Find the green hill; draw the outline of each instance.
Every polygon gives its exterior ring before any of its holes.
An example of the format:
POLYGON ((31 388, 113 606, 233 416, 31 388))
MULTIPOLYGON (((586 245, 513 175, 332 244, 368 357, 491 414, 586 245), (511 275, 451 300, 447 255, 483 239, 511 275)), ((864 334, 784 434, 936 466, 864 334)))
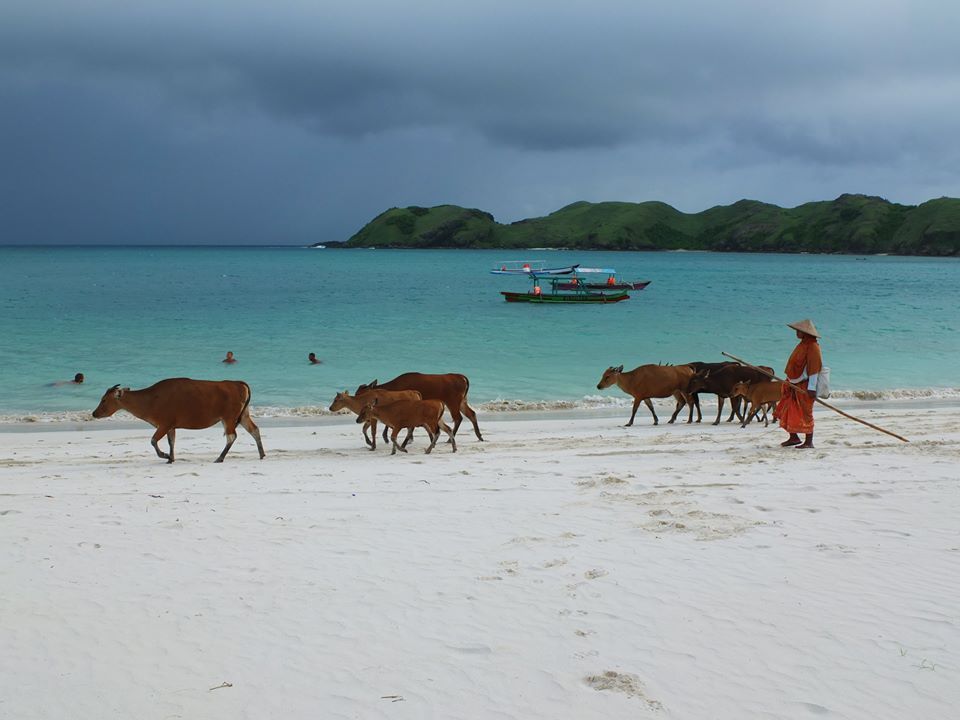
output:
POLYGON ((914 206, 891 203, 879 197, 845 194, 832 201, 812 202, 790 209, 747 199, 692 214, 685 214, 664 203, 576 202, 543 217, 522 220, 506 225, 497 223, 489 212, 452 206, 392 208, 376 217, 348 240, 346 247, 447 248, 527 248, 544 247, 611 250, 667 250, 676 249, 755 252, 792 252, 960 256, 960 199, 942 198, 914 206))

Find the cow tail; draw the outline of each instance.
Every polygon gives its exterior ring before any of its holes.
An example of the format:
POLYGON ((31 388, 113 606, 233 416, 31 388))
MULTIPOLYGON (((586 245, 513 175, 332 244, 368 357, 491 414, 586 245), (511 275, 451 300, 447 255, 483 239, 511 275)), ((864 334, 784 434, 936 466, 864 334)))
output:
POLYGON ((469 379, 466 375, 461 375, 464 379, 466 386, 461 405, 466 406, 467 404, 467 398, 469 391, 470 384, 469 379))
POLYGON ((252 397, 252 392, 249 386, 246 382, 240 381, 241 385, 245 388, 246 392, 246 399, 236 421, 239 425, 244 413, 247 409, 249 405, 250 401, 252 397))

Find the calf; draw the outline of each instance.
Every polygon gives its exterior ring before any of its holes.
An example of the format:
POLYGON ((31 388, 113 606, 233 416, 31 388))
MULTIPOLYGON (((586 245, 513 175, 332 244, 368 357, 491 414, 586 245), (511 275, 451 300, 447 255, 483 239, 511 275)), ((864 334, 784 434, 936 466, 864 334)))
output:
POLYGON ((259 430, 248 413, 251 391, 247 383, 240 381, 207 381, 184 378, 174 378, 161 381, 145 389, 133 390, 116 385, 108 389, 92 414, 94 418, 108 417, 122 409, 156 427, 151 442, 158 456, 170 463, 174 462, 175 429, 205 429, 219 422, 223 424, 227 441, 223 450, 215 462, 221 463, 237 437, 236 428, 240 424, 255 438, 261 459, 265 456, 259 430), (161 452, 158 443, 165 434, 168 440, 169 453, 161 452))
POLYGON ((442 401, 449 411, 453 420, 453 432, 455 436, 461 424, 464 415, 472 422, 478 440, 483 441, 478 425, 476 414, 466 401, 470 385, 469 378, 459 373, 429 374, 411 372, 403 374, 384 384, 378 384, 377 380, 357 388, 355 395, 360 396, 370 389, 393 390, 414 390, 420 392, 424 400, 433 399, 442 401))
POLYGON ((769 408, 773 409, 774 419, 776 419, 776 406, 781 396, 783 381, 766 379, 753 382, 739 382, 734 385, 731 391, 731 397, 743 397, 749 404, 749 409, 745 414, 740 427, 745 427, 756 414, 763 410, 764 427, 770 425, 766 414, 769 408))
MULTIPOLYGON (((417 391, 394 391, 374 389, 366 391, 362 397, 351 396, 348 391, 338 392, 329 408, 330 411, 334 412, 344 409, 348 409, 359 415, 364 406, 375 400, 385 403, 394 402, 398 400, 421 400, 423 396, 417 391)), ((377 419, 372 419, 363 426, 364 439, 370 450, 376 450, 377 430, 377 419), (367 435, 368 428, 372 430, 370 439, 367 435)), ((387 426, 383 428, 383 441, 387 442, 387 426)), ((412 434, 412 429, 403 443, 405 447, 412 434)))
POLYGON ((423 427, 431 439, 425 454, 430 454, 436 443, 441 429, 449 435, 452 451, 456 453, 456 444, 453 431, 443 420, 444 403, 438 400, 402 400, 382 405, 376 399, 371 403, 364 406, 358 415, 356 422, 363 423, 378 419, 391 429, 392 455, 396 454, 398 448, 403 452, 407 452, 406 448, 397 444, 397 437, 400 429, 408 429, 408 437, 416 427, 423 427))

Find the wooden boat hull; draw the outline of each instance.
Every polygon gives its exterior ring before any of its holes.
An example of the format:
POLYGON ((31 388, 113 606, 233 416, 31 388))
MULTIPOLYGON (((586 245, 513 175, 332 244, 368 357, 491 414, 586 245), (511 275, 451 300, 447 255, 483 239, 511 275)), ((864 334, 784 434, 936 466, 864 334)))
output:
POLYGON ((617 291, 642 290, 649 285, 651 281, 639 281, 637 282, 622 282, 613 284, 601 283, 595 283, 575 284, 571 282, 557 283, 557 290, 574 290, 581 287, 591 291, 617 291))
POLYGON ((590 293, 575 293, 571 294, 561 293, 543 293, 537 294, 530 292, 516 292, 500 291, 507 302, 520 302, 544 304, 558 304, 562 303, 575 304, 606 304, 620 302, 630 298, 626 291, 606 293, 602 292, 590 293))

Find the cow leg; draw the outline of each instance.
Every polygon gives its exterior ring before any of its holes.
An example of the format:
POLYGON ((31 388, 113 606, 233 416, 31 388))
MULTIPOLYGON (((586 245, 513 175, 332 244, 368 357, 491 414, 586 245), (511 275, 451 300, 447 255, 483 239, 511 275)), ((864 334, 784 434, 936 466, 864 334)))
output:
POLYGON ((724 403, 724 399, 725 399, 722 395, 718 395, 718 407, 717 416, 712 425, 719 425, 724 403))
POLYGON ((460 407, 445 405, 450 413, 453 421, 453 427, 452 427, 454 435, 456 434, 463 420, 463 416, 460 407))
POLYGON ((413 434, 415 428, 411 427, 407 429, 407 434, 404 440, 401 445, 402 448, 405 448, 412 440, 413 434))
POLYGON ((635 416, 637 412, 639 406, 642 401, 640 398, 635 398, 634 401, 630 418, 628 422, 625 426, 630 427, 634 422, 635 416))
POLYGON ((166 435, 168 435, 168 429, 160 427, 158 427, 152 437, 151 443, 157 454, 160 458, 168 460, 168 462, 172 462, 170 454, 161 451, 158 444, 160 439, 166 435))
POLYGON ((222 463, 229 450, 237 438, 236 427, 234 423, 222 420, 225 435, 227 440, 224 448, 219 457, 213 462, 218 463, 222 463))
MULTIPOLYGON (((739 396, 735 398, 733 397, 730 398, 731 408, 730 414, 726 422, 731 422, 735 415, 738 419, 743 420, 743 412, 741 409, 741 399, 739 396)), ((746 401, 742 404, 746 407, 746 401)))
MULTIPOLYGON (((388 442, 388 432, 389 428, 385 423, 383 429, 382 434, 382 438, 384 442, 388 442)), ((374 431, 376 427, 376 424, 374 421, 374 431)))
POLYGON ((363 436, 368 449, 372 451, 376 449, 377 431, 375 425, 375 421, 367 421, 363 427, 363 436), (368 435, 368 429, 372 429, 372 440, 368 435))
POLYGON ((676 403, 675 409, 668 423, 669 424, 673 424, 680 411, 686 406, 687 402, 685 396, 681 393, 676 393, 674 396, 676 403))
POLYGON ((464 400, 461 404, 461 411, 471 422, 478 440, 482 442, 483 438, 480 432, 475 411, 464 400))
POLYGON ((653 417, 654 425, 658 425, 658 418, 655 411, 654 406, 651 399, 647 398, 643 401, 650 411, 653 417))
POLYGON ((169 453, 168 464, 173 463, 175 459, 174 447, 175 441, 175 435, 176 433, 175 428, 171 428, 166 435, 169 446, 169 453))
POLYGON ((439 437, 439 432, 441 429, 446 432, 449 437, 449 441, 452 445, 452 452, 456 453, 457 448, 452 429, 440 418, 438 422, 437 436, 439 437))
POLYGON ((435 433, 428 423, 421 426, 427 431, 427 432, 430 439, 430 443, 426 449, 425 454, 430 454, 434 447, 436 443, 439 436, 439 430, 435 433))
POLYGON ((401 452, 408 452, 402 445, 398 445, 397 440, 400 428, 399 426, 392 429, 391 436, 391 440, 393 447, 391 454, 392 455, 396 454, 398 447, 401 452))
POLYGON ((255 439, 258 449, 260 459, 265 458, 265 452, 263 448, 261 436, 259 429, 246 410, 240 419, 240 423, 245 430, 255 439))

